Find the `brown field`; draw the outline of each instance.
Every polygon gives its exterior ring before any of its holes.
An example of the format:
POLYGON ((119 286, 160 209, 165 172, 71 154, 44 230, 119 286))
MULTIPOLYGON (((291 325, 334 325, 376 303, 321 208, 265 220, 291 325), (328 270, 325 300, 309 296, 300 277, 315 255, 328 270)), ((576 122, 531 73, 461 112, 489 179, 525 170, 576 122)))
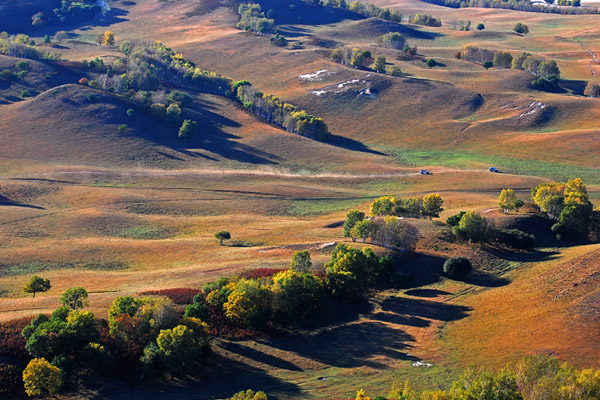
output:
MULTIPOLYGON (((445 200, 441 221, 462 210, 479 210, 501 226, 518 226, 537 235, 541 247, 535 252, 514 252, 444 240, 447 227, 424 220, 414 220, 422 233, 416 254, 405 257, 401 265, 415 277, 409 289, 381 292, 368 302, 325 310, 326 326, 292 335, 235 342, 217 339, 213 356, 195 378, 130 387, 117 381, 91 382, 67 398, 145 399, 162 395, 183 398, 219 398, 249 387, 265 390, 273 399, 353 397, 360 384, 370 395, 385 394, 392 382, 411 378, 419 388, 445 388, 462 369, 472 363, 495 369, 528 353, 553 354, 580 367, 598 367, 597 271, 598 244, 562 244, 553 239, 531 208, 506 216, 497 210, 497 196, 502 188, 512 187, 527 202, 531 188, 550 179, 585 178, 595 205, 600 205, 599 100, 583 97, 583 87, 591 78, 585 49, 600 49, 596 17, 528 13, 491 9, 451 9, 411 0, 376 0, 376 6, 397 8, 406 16, 425 12, 443 20, 443 28, 393 24, 297 3, 293 13, 285 5, 265 0, 263 8, 277 9, 283 35, 303 46, 273 47, 267 37, 237 31, 237 2, 135 0, 113 2, 114 13, 92 25, 73 29, 71 38, 53 49, 72 61, 119 54, 116 47, 94 45, 95 34, 111 29, 118 39, 161 40, 203 68, 250 82, 325 119, 334 137, 326 144, 290 134, 260 121, 233 102, 217 96, 191 92, 194 102, 184 115, 200 122, 199 132, 189 144, 177 141, 172 129, 140 111, 133 120, 125 114, 131 103, 75 84, 80 76, 44 63, 32 63, 32 72, 22 81, 0 87, 0 322, 52 311, 65 289, 78 284, 89 289, 92 312, 103 318, 114 297, 165 288, 192 287, 250 268, 285 268, 295 250, 309 249, 317 269, 329 259, 333 242, 350 242, 336 225, 352 207, 367 211, 371 200, 382 195, 408 196, 439 192, 445 200), (466 44, 556 58, 562 73, 562 93, 547 93, 528 88, 533 76, 520 71, 489 69, 453 57, 466 44), (332 63, 322 41, 368 49, 403 70, 404 77, 391 77, 332 63), (418 45, 420 60, 396 61, 396 51, 376 46, 376 36, 398 28, 411 45, 418 45), (444 259, 456 255, 471 257, 478 271, 466 282, 449 281, 439 273, 444 259), (33 273, 52 279, 52 289, 31 299, 21 289, 33 273), (355 79, 363 80, 376 94, 373 98, 356 96, 354 91, 331 93, 332 86, 355 79), (485 22, 485 31, 462 32, 452 29, 455 21, 485 22), (302 81, 299 75, 326 69, 331 74, 320 82, 302 81), (510 31, 517 20, 527 24, 532 32, 525 38, 510 31), (212 235, 224 228, 234 237, 222 248, 212 235), (410 366, 415 359, 434 363, 430 369, 410 366), (423 60, 432 57, 444 66, 428 69, 423 60), (30 87, 35 97, 23 100, 18 93, 30 87), (92 92, 103 98, 92 105, 84 100, 92 92), (506 174, 487 173, 489 165, 499 166, 506 174), (431 169, 433 176, 418 175, 420 168, 431 169), (128 124, 127 133, 117 132, 120 124, 128 124), (330 91, 318 97, 313 90, 330 91)), ((11 68, 16 60, 1 56, 0 69, 11 68)))

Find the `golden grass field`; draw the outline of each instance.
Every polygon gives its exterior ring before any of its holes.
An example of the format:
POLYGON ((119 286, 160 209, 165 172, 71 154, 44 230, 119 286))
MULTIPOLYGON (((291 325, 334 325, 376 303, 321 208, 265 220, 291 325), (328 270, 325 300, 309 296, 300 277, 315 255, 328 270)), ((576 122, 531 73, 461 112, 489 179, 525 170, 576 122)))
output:
MULTIPOLYGON (((412 0, 378 0, 373 4, 400 9, 405 16, 426 12, 443 20, 443 28, 409 27, 406 40, 425 58, 432 57, 446 66, 428 69, 422 60, 397 61, 393 50, 378 48, 374 39, 392 27, 381 20, 348 20, 333 15, 315 24, 306 18, 280 27, 292 40, 305 42, 299 49, 274 47, 267 38, 238 31, 234 3, 184 0, 172 1, 112 1, 120 16, 107 25, 73 29, 77 39, 61 43, 63 58, 78 60, 118 54, 116 47, 94 45, 95 34, 110 28, 118 39, 161 40, 203 68, 248 81, 325 119, 334 135, 330 143, 312 141, 264 124, 227 99, 194 93, 194 105, 185 112, 202 123, 196 139, 185 145, 167 136, 166 128, 140 112, 132 122, 125 114, 126 106, 113 98, 93 105, 83 101, 88 90, 75 85, 76 79, 39 66, 24 83, 40 85, 39 74, 56 72, 57 93, 51 94, 44 86, 34 98, 0 106, 0 322, 54 310, 64 289, 78 284, 89 289, 91 311, 103 318, 114 297, 163 288, 192 287, 250 268, 286 266, 295 250, 308 249, 318 269, 329 259, 332 247, 318 248, 323 243, 350 242, 336 225, 352 207, 367 211, 370 201, 382 195, 408 196, 439 192, 445 200, 441 221, 461 210, 477 210, 507 227, 533 210, 506 216, 497 211, 497 196, 502 188, 513 187, 524 201, 539 182, 581 176, 587 181, 595 206, 600 205, 599 99, 586 99, 581 93, 590 76, 588 55, 579 44, 596 51, 600 46, 596 16, 569 16, 488 9, 447 9, 412 0), (489 69, 453 57, 466 44, 556 58, 567 88, 564 93, 545 93, 526 87, 533 77, 521 71, 489 69), (329 61, 326 49, 310 43, 314 37, 365 48, 399 66, 406 75, 396 78, 349 68, 329 61), (347 94, 314 96, 313 91, 354 79, 369 81, 378 94, 373 100, 347 94), (21 289, 33 273, 51 279, 53 289, 30 299, 21 289), (484 32, 452 30, 453 21, 485 22, 484 32), (297 76, 325 69, 332 73, 321 82, 305 82, 297 76), (212 234, 224 228, 233 235, 230 245, 220 246, 212 234), (520 117, 537 100, 553 112, 520 117), (527 23, 531 32, 526 38, 510 31, 515 22, 527 23), (499 166, 505 174, 487 173, 488 165, 499 166), (116 130, 123 122, 131 126, 127 135, 116 130), (418 169, 429 168, 434 175, 419 176, 418 169), (197 6, 197 16, 184 17, 197 6)), ((254 385, 276 398, 353 398, 358 382, 369 393, 385 394, 393 381, 413 380, 419 388, 445 387, 469 363, 495 369, 528 353, 553 354, 580 367, 598 366, 597 262, 598 244, 558 246, 555 241, 543 241, 538 252, 508 254, 467 244, 450 243, 441 239, 442 226, 415 219, 422 235, 416 254, 403 262, 416 277, 415 288, 380 293, 320 330, 291 336, 234 342, 217 340, 214 355, 196 380, 131 387, 111 380, 102 394, 91 386, 69 396, 73 398, 149 398, 164 390, 174 398, 193 398, 200 389, 206 397, 222 397, 254 385), (471 281, 454 282, 439 275, 441 260, 458 254, 472 258, 478 271, 471 281), (415 359, 434 363, 432 368, 411 367, 415 359)))

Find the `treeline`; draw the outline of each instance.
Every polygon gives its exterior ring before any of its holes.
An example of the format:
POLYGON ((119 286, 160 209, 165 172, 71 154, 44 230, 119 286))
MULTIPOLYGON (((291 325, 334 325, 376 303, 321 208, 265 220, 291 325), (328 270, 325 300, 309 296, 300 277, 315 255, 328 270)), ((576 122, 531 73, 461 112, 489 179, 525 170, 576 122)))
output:
POLYGON ((35 42, 28 35, 24 34, 10 35, 6 32, 0 32, 0 54, 6 55, 11 57, 20 58, 24 58, 36 60, 41 59, 56 59, 60 58, 60 54, 53 52, 42 52, 35 42))
MULTIPOLYGON (((232 277, 224 277, 205 285, 200 289, 173 289, 148 293, 159 295, 151 297, 118 296, 114 299, 108 313, 108 320, 98 319, 90 312, 83 309, 88 305, 86 289, 80 287, 70 288, 63 294, 60 307, 49 316, 41 314, 31 320, 0 324, 0 354, 27 363, 24 371, 17 365, 0 360, 0 393, 14 393, 24 389, 31 397, 52 395, 73 384, 81 374, 95 373, 135 381, 157 375, 192 375, 210 352, 211 335, 227 338, 249 337, 268 329, 292 328, 296 323, 318 313, 325 302, 332 298, 348 301, 369 296, 374 290, 392 287, 404 283, 407 277, 398 270, 393 259, 388 256, 378 257, 371 248, 359 249, 339 244, 324 267, 326 272, 313 272, 309 251, 300 251, 295 253, 288 269, 266 269, 254 270, 232 277)), ((51 283, 38 277, 46 286, 33 288, 39 292, 49 290, 51 283)))
POLYGON ((422 0, 422 1, 436 5, 454 8, 476 7, 481 8, 492 8, 507 9, 519 11, 531 12, 580 15, 583 14, 598 14, 598 7, 580 7, 581 3, 580 0, 571 0, 569 5, 569 0, 559 0, 558 4, 562 7, 551 6, 553 2, 547 5, 535 4, 527 0, 511 0, 507 1, 495 0, 422 0))
POLYGON ((92 372, 99 375, 136 380, 156 374, 186 375, 210 353, 210 338, 207 325, 198 319, 185 317, 172 301, 164 297, 133 298, 128 296, 115 298, 109 310, 108 320, 97 319, 90 311, 86 311, 88 292, 82 287, 69 288, 61 297, 61 306, 50 315, 39 314, 23 327, 20 335, 14 326, 24 326, 19 321, 16 325, 5 325, 1 327, 0 352, 4 355, 28 364, 24 369, 9 363, 0 363, 0 393, 15 393, 24 390, 31 397, 48 397, 75 383, 78 376, 92 372))
MULTIPOLYGON (((515 400, 579 399, 589 400, 598 398, 600 391, 600 370, 591 368, 579 370, 567 363, 559 363, 556 357, 541 355, 527 356, 516 362, 508 364, 498 372, 471 367, 462 373, 451 385, 447 390, 436 389, 419 391, 414 389, 410 381, 393 384, 387 395, 374 398, 380 400, 515 400)), ((364 390, 360 389, 357 393, 355 400, 369 400, 364 390)))
POLYGON ((33 26, 38 27, 53 23, 73 23, 87 20, 92 18, 102 11, 98 5, 96 0, 60 0, 60 7, 53 9, 54 15, 45 15, 42 11, 38 12, 31 17, 33 26))
POLYGON ((442 210, 443 200, 438 194, 430 194, 423 197, 399 198, 392 196, 385 196, 375 200, 370 206, 370 216, 365 219, 365 213, 358 210, 352 210, 347 214, 343 229, 343 236, 364 242, 370 238, 372 243, 387 248, 392 248, 401 251, 414 251, 420 234, 418 229, 402 219, 407 216, 413 218, 424 217, 430 218, 437 217, 442 210))
MULTIPOLYGON (((275 22, 273 18, 265 16, 264 12, 262 12, 260 4, 252 3, 241 3, 238 8, 238 13, 241 17, 240 21, 237 23, 237 27, 242 30, 260 33, 264 33, 272 31, 275 22)), ((273 12, 269 9, 269 13, 273 12)))
POLYGON ((366 18, 375 17, 398 23, 402 22, 403 15, 398 10, 394 10, 387 8, 381 8, 371 4, 366 5, 357 1, 353 1, 349 3, 344 0, 328 0, 326 4, 327 7, 336 7, 350 10, 366 18))
POLYGON ((493 67, 508 69, 516 69, 524 71, 538 77, 531 82, 533 87, 543 90, 551 90, 557 87, 560 76, 560 70, 555 60, 534 56, 528 53, 523 52, 514 56, 508 52, 497 50, 491 50, 477 47, 470 45, 465 45, 462 51, 456 54, 456 58, 481 64, 485 69, 493 67))
MULTIPOLYGON (((366 69, 370 67, 375 71, 379 73, 384 73, 391 76, 398 76, 402 75, 401 69, 397 66, 386 66, 387 62, 386 58, 383 56, 379 56, 373 57, 370 51, 358 48, 340 47, 333 50, 330 54, 329 58, 333 61, 342 64, 351 66, 355 68, 366 69)), ((402 59, 412 57, 412 55, 416 53, 416 47, 412 48, 405 46, 402 52, 398 57, 398 59, 402 59)))
MULTIPOLYGON (((159 103, 165 106, 164 114, 161 106, 155 106, 156 115, 167 115, 169 105, 163 91, 159 91, 161 82, 179 87, 227 97, 239 102, 257 116, 290 132, 318 140, 326 140, 330 134, 324 120, 279 100, 276 96, 264 94, 256 89, 247 81, 234 82, 229 78, 198 68, 193 63, 160 42, 149 43, 135 43, 131 41, 123 41, 120 45, 120 49, 127 57, 116 60, 112 65, 105 65, 101 58, 84 64, 88 71, 99 76, 93 80, 99 83, 99 87, 110 92, 126 95, 148 106, 159 103)), ((178 112, 174 107, 173 112, 178 112)))
POLYGON ((413 24, 415 24, 433 27, 441 27, 442 25, 441 19, 439 19, 435 18, 430 15, 426 14, 417 14, 409 18, 409 22, 413 24))
POLYGON ((587 188, 580 178, 576 178, 568 181, 567 183, 559 182, 544 183, 537 186, 532 190, 531 195, 534 202, 545 215, 555 222, 551 229, 559 239, 578 239, 597 238, 600 234, 600 208, 594 211, 593 206, 589 199, 587 188))

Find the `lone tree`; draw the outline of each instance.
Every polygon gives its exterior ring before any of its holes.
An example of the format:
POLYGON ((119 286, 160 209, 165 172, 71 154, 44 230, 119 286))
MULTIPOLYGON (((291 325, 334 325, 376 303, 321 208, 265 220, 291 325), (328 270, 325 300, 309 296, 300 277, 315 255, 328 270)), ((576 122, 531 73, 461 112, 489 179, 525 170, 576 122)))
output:
POLYGON ((476 28, 480 31, 485 29, 485 25, 483 23, 479 23, 476 28))
POLYGON ((290 264, 290 269, 295 272, 300 273, 308 273, 310 268, 312 265, 310 254, 308 251, 304 250, 305 251, 299 251, 294 254, 292 260, 290 264))
POLYGON ((222 247, 224 239, 225 240, 227 240, 231 239, 231 236, 229 232, 224 230, 223 230, 216 233, 215 233, 214 237, 219 240, 220 240, 220 244, 222 247))
POLYGON ((472 271, 472 264, 468 258, 460 257, 454 257, 446 260, 443 266, 443 270, 445 274, 454 279, 461 280, 468 274, 472 271))
POLYGON ((511 209, 515 209, 517 205, 517 199, 513 189, 503 189, 500 194, 498 198, 498 202, 500 209, 501 207, 504 211, 507 215, 511 209))
POLYGON ((108 31, 104 32, 102 43, 104 45, 114 45, 115 43, 114 33, 111 31, 108 31))
POLYGON ((517 22, 513 28, 513 31, 520 34, 528 34, 529 32, 528 26, 518 22, 518 24, 517 22))
POLYGON ((493 67, 493 62, 489 61, 487 61, 483 63, 482 66, 487 70, 492 67, 493 67))
POLYGON ((33 293, 34 298, 37 292, 44 292, 48 291, 51 287, 50 280, 42 278, 38 276, 33 276, 23 289, 24 293, 33 293))
POLYGON ((66 290, 62 296, 61 301, 61 305, 68 308, 72 310, 81 309, 89 305, 88 299, 88 293, 86 289, 82 287, 73 287, 66 290))

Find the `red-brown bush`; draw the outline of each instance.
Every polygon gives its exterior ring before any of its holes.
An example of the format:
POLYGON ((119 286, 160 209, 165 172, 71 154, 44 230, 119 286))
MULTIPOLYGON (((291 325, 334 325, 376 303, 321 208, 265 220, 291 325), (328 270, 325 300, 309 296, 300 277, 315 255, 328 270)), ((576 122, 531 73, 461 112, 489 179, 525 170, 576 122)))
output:
POLYGON ((31 358, 25 348, 26 340, 20 335, 23 328, 29 325, 32 318, 28 317, 7 322, 0 324, 0 355, 9 356, 18 359, 27 361, 31 358))
POLYGON ((193 302, 193 298, 196 294, 201 293, 201 289, 187 288, 174 288, 168 289, 143 292, 142 295, 152 295, 163 296, 167 297, 177 304, 190 304, 193 302))
POLYGON ((253 269, 245 271, 240 274, 240 277, 247 279, 253 279, 268 278, 273 276, 278 273, 286 270, 287 269, 275 268, 256 268, 258 269, 253 269))

